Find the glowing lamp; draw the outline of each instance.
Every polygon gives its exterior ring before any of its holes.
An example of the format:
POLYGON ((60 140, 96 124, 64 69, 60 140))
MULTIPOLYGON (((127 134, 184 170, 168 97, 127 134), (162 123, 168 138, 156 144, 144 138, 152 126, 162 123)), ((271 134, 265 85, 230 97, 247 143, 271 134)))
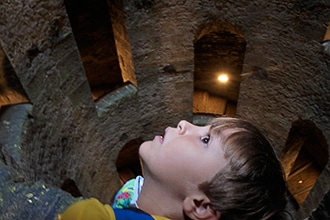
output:
POLYGON ((222 74, 218 76, 218 80, 223 83, 226 83, 229 79, 227 74, 222 74))

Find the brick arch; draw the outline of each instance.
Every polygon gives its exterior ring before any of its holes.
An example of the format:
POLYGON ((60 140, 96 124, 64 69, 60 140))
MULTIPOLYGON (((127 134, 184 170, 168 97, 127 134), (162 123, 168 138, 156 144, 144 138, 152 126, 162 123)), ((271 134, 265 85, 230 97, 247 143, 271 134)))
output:
POLYGON ((196 31, 195 42, 199 40, 204 36, 211 33, 216 32, 220 33, 226 31, 238 36, 239 37, 244 39, 244 35, 242 30, 238 27, 233 24, 223 21, 216 21, 214 22, 210 22, 203 25, 196 31))

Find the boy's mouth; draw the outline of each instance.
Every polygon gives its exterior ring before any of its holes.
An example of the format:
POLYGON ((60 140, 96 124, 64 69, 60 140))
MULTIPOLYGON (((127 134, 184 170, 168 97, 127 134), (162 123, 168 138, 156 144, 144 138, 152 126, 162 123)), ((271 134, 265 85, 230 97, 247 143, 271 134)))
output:
POLYGON ((154 139, 155 140, 156 140, 161 144, 163 144, 164 139, 163 136, 159 135, 156 135, 154 139))

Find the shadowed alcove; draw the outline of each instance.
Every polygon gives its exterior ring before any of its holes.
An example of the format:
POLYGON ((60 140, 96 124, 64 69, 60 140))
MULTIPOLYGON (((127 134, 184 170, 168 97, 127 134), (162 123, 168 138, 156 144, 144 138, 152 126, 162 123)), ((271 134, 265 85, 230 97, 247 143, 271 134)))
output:
POLYGON ((122 184, 126 182, 126 181, 135 177, 142 174, 139 158, 139 147, 142 142, 141 138, 137 138, 130 141, 126 144, 124 146, 119 153, 119 154, 116 161, 116 167, 122 184))

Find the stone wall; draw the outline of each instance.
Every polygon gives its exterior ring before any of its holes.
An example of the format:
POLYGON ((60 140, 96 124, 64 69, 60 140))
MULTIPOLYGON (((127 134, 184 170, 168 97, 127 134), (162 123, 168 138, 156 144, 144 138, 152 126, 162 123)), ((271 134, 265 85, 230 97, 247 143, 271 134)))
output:
MULTIPOLYGON (((114 163, 120 150, 128 141, 138 138, 149 139, 155 134, 162 134, 165 126, 174 125, 181 119, 192 120, 194 57, 194 41, 198 38, 199 30, 210 24, 215 25, 227 22, 241 30, 247 43, 243 71, 248 72, 256 66, 262 71, 242 79, 236 115, 240 117, 247 118, 258 126, 274 144, 276 152, 280 154, 284 146, 292 122, 300 118, 312 121, 323 132, 329 147, 330 139, 330 106, 329 55, 323 53, 320 43, 324 36, 330 17, 330 3, 322 0, 313 1, 299 0, 282 1, 274 0, 242 1, 168 0, 164 1, 142 0, 123 0, 123 8, 126 19, 127 36, 132 53, 137 87, 129 85, 113 92, 94 102, 64 6, 61 0, 44 1, 40 0, 32 0, 27 3, 18 1, 5 1, 0 4, 0 45, 18 77, 32 106, 26 117, 26 131, 17 139, 22 156, 18 164, 24 179, 31 181, 41 180, 58 188, 66 178, 74 179, 84 197, 95 197, 108 203, 119 185, 119 180, 114 163)), ((329 179, 330 163, 325 168, 313 190, 299 211, 300 218, 306 217, 317 206, 330 187, 329 179)), ((125 45, 126 39, 120 42, 125 45)), ((127 71, 132 71, 131 65, 127 71)))

